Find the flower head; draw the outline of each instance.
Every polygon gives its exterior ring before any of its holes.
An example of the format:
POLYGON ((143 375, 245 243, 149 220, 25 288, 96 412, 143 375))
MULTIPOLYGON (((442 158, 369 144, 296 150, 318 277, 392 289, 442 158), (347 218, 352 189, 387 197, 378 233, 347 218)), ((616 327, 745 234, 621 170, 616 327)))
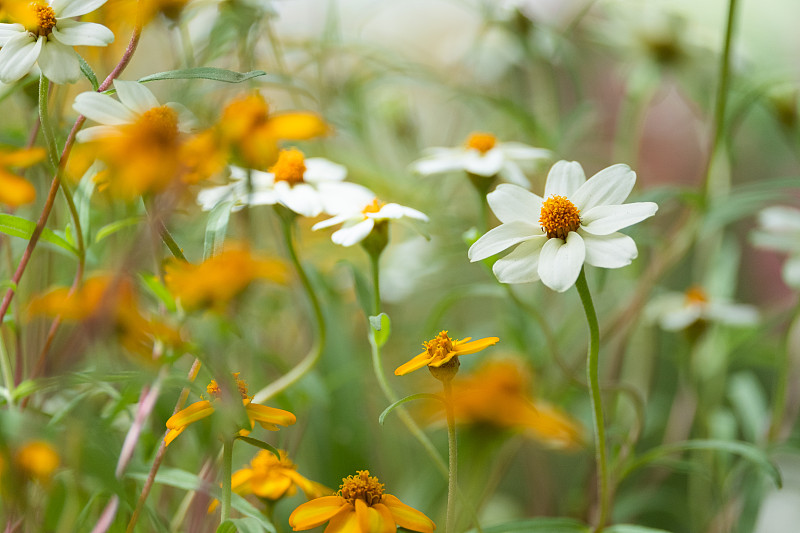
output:
POLYGON ((289 523, 294 531, 307 530, 329 522, 326 530, 353 533, 376 533, 393 532, 398 527, 424 533, 432 533, 436 526, 428 517, 419 511, 403 503, 396 497, 385 492, 384 485, 366 470, 362 470, 353 475, 344 478, 336 495, 317 498, 297 507, 289 517, 289 523))
POLYGON ((759 319, 759 312, 754 306, 733 303, 726 299, 712 296, 704 289, 698 286, 692 286, 684 293, 669 293, 656 298, 650 303, 647 309, 647 314, 657 321, 662 328, 669 331, 683 330, 697 323, 715 322, 721 324, 735 326, 745 326, 757 324, 759 319))
MULTIPOLYGON (((287 411, 258 404, 251 403, 252 397, 248 395, 248 389, 246 383, 238 377, 240 373, 234 373, 233 377, 251 426, 241 430, 239 434, 247 434, 253 428, 256 421, 264 428, 273 431, 278 431, 278 425, 284 426, 293 425, 296 421, 296 416, 287 411)), ((168 431, 165 437, 165 444, 168 445, 191 424, 207 417, 214 413, 215 409, 214 404, 222 399, 222 390, 216 380, 212 380, 207 387, 207 394, 211 400, 204 400, 194 403, 170 417, 166 423, 168 431)))
POLYGON ((22 149, 10 151, 0 151, 0 203, 15 207, 33 202, 36 196, 35 188, 26 180, 13 173, 10 168, 27 168, 43 160, 46 155, 44 149, 38 147, 34 148, 22 149))
POLYGON ((574 284, 584 263, 605 268, 619 268, 630 264, 638 253, 635 242, 618 230, 650 217, 657 211, 657 204, 650 202, 622 204, 632 190, 637 175, 626 165, 614 165, 603 170, 586 180, 582 167, 576 162, 559 161, 551 168, 546 181, 544 198, 512 184, 500 184, 487 198, 490 206, 502 224, 488 232, 469 248, 469 257, 472 262, 484 259, 519 243, 515 250, 494 264, 493 271, 501 283, 524 283, 541 279, 544 284, 556 291, 563 292, 574 284))
POLYGON ((93 11, 104 4, 106 0, 37 0, 32 2, 18 1, 11 13, 16 23, 0 23, 0 82, 12 83, 22 78, 37 64, 45 76, 56 83, 73 83, 81 77, 79 58, 72 46, 105 46, 114 40, 114 34, 104 26, 96 23, 76 21, 76 18, 93 11))
POLYGON ((290 459, 284 450, 280 450, 280 460, 271 452, 262 449, 253 459, 248 467, 235 472, 232 477, 232 490, 243 496, 250 494, 273 501, 294 495, 298 488, 306 495, 307 499, 312 499, 333 493, 333 491, 300 475, 297 471, 297 465, 290 459))
POLYGON ((548 150, 514 142, 498 142, 494 134, 482 132, 474 132, 467 139, 462 147, 452 148, 432 148, 426 151, 426 156, 412 164, 411 169, 422 175, 429 175, 461 170, 477 176, 488 177, 498 176, 506 181, 528 187, 528 182, 518 163, 547 159, 553 154, 548 150))
POLYGON ((800 289, 800 210, 791 207, 781 206, 773 206, 763 210, 758 214, 759 229, 753 234, 752 239, 757 246, 789 254, 788 258, 784 264, 782 271, 783 280, 788 286, 800 289))
POLYGON ((28 477, 32 478, 44 483, 48 483, 60 463, 60 457, 52 445, 44 441, 35 440, 27 442, 18 449, 14 458, 14 462, 17 468, 28 477))
POLYGON ((448 336, 447 331, 441 331, 435 338, 423 343, 425 350, 395 370, 395 375, 401 376, 425 366, 435 369, 448 365, 459 365, 458 356, 475 353, 499 342, 499 337, 489 337, 473 341, 468 337, 462 340, 452 339, 448 336))

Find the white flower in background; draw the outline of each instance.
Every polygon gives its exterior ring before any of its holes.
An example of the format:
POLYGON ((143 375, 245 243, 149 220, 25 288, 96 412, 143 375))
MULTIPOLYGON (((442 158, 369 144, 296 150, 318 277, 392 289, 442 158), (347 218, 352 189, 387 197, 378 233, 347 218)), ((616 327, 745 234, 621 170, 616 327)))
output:
POLYGON ((305 158, 299 150, 292 148, 280 152, 277 162, 266 172, 231 166, 231 177, 233 181, 227 185, 205 189, 198 194, 198 203, 204 211, 210 210, 223 201, 233 201, 233 210, 240 210, 246 205, 269 205, 280 204, 301 215, 308 217, 314 217, 324 212, 334 216, 351 205, 353 197, 375 196, 368 189, 356 184, 343 182, 347 173, 346 168, 323 158, 305 158))
POLYGON ((429 175, 461 170, 478 176, 487 177, 497 176, 506 181, 527 187, 529 183, 518 163, 547 159, 553 154, 548 150, 514 142, 499 143, 493 134, 476 132, 471 134, 463 147, 451 148, 431 148, 425 151, 425 157, 411 164, 412 171, 425 175, 429 175))
POLYGON ((102 24, 74 20, 104 5, 107 0, 54 0, 29 2, 22 0, 15 0, 14 10, 9 8, 18 23, 0 23, 0 82, 13 83, 31 71, 36 63, 47 78, 59 84, 72 83, 81 77, 79 58, 72 46, 105 46, 114 41, 114 34, 102 24))
POLYGON ((774 206, 762 210, 758 216, 759 229, 751 235, 753 242, 760 247, 787 253, 788 257, 782 269, 782 276, 785 283, 791 287, 800 289, 800 210, 791 207, 781 206, 774 206))
POLYGON ((602 170, 587 180, 580 164, 576 162, 559 161, 551 168, 546 181, 544 198, 512 184, 502 184, 486 197, 490 207, 502 224, 486 233, 471 246, 468 256, 472 262, 481 260, 515 245, 520 245, 505 257, 495 262, 493 271, 501 283, 524 283, 539 280, 555 291, 564 292, 575 283, 584 263, 603 268, 619 268, 630 264, 638 253, 634 239, 617 231, 655 215, 657 204, 650 202, 622 204, 634 186, 636 175, 627 165, 617 164, 602 170))
POLYGON ((372 198, 344 210, 332 218, 319 222, 313 226, 311 230, 316 230, 342 224, 342 228, 333 233, 331 237, 334 243, 344 246, 351 246, 363 240, 370 234, 377 223, 391 219, 398 220, 406 217, 428 222, 428 217, 417 210, 394 203, 386 203, 373 196, 372 198))
POLYGON ((713 322, 725 325, 738 326, 747 326, 757 324, 759 320, 759 312, 754 306, 734 303, 721 298, 712 297, 703 289, 699 287, 692 287, 684 293, 671 293, 662 295, 654 299, 648 306, 646 313, 650 319, 657 322, 664 330, 673 331, 683 330, 699 321, 713 322))

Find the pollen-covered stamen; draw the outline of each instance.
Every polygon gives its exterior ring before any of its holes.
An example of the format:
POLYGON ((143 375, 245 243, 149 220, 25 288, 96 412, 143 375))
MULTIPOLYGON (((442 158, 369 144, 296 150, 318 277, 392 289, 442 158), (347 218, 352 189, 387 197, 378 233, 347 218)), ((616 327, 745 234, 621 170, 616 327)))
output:
MULTIPOLYGON (((237 377, 241 374, 237 372, 233 374, 233 377, 240 395, 242 399, 249 399, 247 383, 237 377)), ((217 400, 221 397, 222 393, 221 389, 215 379, 213 380, 207 385, 207 393, 212 400, 217 400)))
POLYGON ((51 32, 53 27, 55 27, 57 22, 54 10, 48 5, 40 3, 32 3, 31 7, 33 11, 36 27, 29 30, 37 35, 48 36, 51 32))
POLYGON ((306 170, 303 153, 297 149, 293 148, 286 150, 282 150, 279 155, 277 162, 269 169, 275 176, 275 182, 284 181, 291 185, 299 184, 304 182, 304 174, 306 170))
POLYGON ((179 135, 178 122, 178 116, 176 111, 165 105, 152 108, 141 114, 132 126, 134 134, 140 137, 143 142, 152 142, 160 146, 171 145, 177 141, 179 135))
POLYGON ((702 305, 707 304, 709 300, 706 292, 700 287, 695 286, 688 289, 685 294, 686 302, 687 305, 702 305))
POLYGON ((569 200, 566 197, 554 195, 544 201, 540 213, 539 224, 546 233, 549 238, 559 238, 566 241, 568 233, 572 231, 576 231, 580 226, 580 210, 569 200))
POLYGON ((424 343, 423 343, 429 355, 431 356, 436 360, 443 360, 449 353, 453 351, 453 342, 448 335, 446 331, 442 331, 433 339, 424 343))
POLYGON ((495 136, 489 133, 479 132, 475 132, 470 135, 465 144, 467 148, 478 150, 483 155, 485 154, 495 146, 497 141, 495 136))
POLYGON ((362 214, 366 215, 369 213, 376 213, 380 211, 387 203, 380 201, 376 196, 372 202, 362 209, 362 214))
POLYGON ((375 476, 370 476, 368 470, 362 470, 353 475, 344 478, 337 494, 353 505, 356 499, 360 499, 366 502, 370 506, 381 502, 382 496, 384 493, 384 486, 375 476))

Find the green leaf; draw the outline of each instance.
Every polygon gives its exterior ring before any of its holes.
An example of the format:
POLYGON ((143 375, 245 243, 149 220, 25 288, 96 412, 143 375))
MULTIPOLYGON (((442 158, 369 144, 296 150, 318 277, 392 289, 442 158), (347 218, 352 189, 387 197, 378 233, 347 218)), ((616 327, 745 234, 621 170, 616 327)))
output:
POLYGON ((256 447, 269 451, 275 455, 277 459, 281 459, 279 450, 265 442, 254 438, 239 435, 235 439, 241 440, 256 447))
POLYGON ((630 462, 620 475, 620 481, 633 471, 648 464, 656 461, 669 454, 690 450, 705 450, 732 453, 740 456, 752 462, 770 476, 778 488, 782 487, 782 481, 780 472, 770 461, 766 453, 754 445, 740 441, 732 441, 708 439, 704 440, 692 440, 659 446, 647 452, 630 462))
POLYGON ((642 526, 627 524, 618 524, 602 529, 606 533, 672 533, 666 530, 651 528, 642 526))
POLYGON ((97 91, 99 87, 99 83, 95 74, 91 67, 87 63, 82 56, 78 55, 80 66, 81 71, 83 74, 90 82, 94 91, 97 91))
POLYGON ((241 518, 233 519, 227 522, 233 523, 239 533, 263 533, 266 529, 259 521, 251 517, 246 518, 241 518))
POLYGON ((102 240, 123 229, 136 225, 145 220, 144 217, 138 216, 130 217, 110 223, 99 229, 95 237, 95 243, 98 243, 102 240))
POLYGON ((382 313, 377 316, 370 316, 369 319, 372 331, 372 337, 371 341, 379 348, 383 346, 387 341, 391 332, 391 323, 388 314, 382 313))
POLYGON ((215 533, 237 533, 237 528, 235 524, 234 524, 232 520, 226 520, 220 524, 215 533))
POLYGON ((405 403, 420 399, 432 399, 440 401, 444 403, 444 399, 438 395, 426 393, 417 393, 419 394, 410 395, 395 402, 386 408, 379 416, 379 424, 383 425, 386 416, 396 408, 405 403))
POLYGON ((206 226, 204 244, 204 259, 207 259, 217 254, 220 250, 224 242, 232 207, 233 207, 233 201, 226 201, 215 206, 210 212, 206 226))
POLYGON ((0 289, 6 290, 9 289, 16 293, 17 289, 17 284, 10 280, 3 280, 5 281, 0 281, 0 289))
POLYGON ((205 79, 229 83, 239 83, 257 77, 266 75, 266 72, 259 70, 241 73, 225 69, 210 67, 195 67, 191 68, 168 71, 152 74, 139 79, 140 83, 162 80, 185 79, 205 79))
POLYGON ((39 383, 35 381, 27 379, 23 381, 18 385, 14 389, 13 394, 13 398, 15 402, 20 400, 32 394, 41 388, 39 383))
MULTIPOLYGON (((591 528, 576 520, 565 518, 549 518, 541 517, 511 522, 482 529, 483 533, 589 533, 591 528)), ((467 533, 477 533, 477 529, 472 529, 467 533)))
POLYGON ((162 302, 169 312, 175 312, 177 308, 176 303, 172 295, 156 275, 141 273, 140 277, 145 285, 156 298, 161 302, 162 302))
MULTIPOLYGON (((34 222, 9 214, 0 214, 0 231, 9 235, 22 238, 29 241, 36 226, 34 222)), ((44 228, 40 236, 41 240, 50 244, 56 245, 59 249, 67 251, 77 257, 79 255, 77 249, 64 239, 48 228, 44 228)))

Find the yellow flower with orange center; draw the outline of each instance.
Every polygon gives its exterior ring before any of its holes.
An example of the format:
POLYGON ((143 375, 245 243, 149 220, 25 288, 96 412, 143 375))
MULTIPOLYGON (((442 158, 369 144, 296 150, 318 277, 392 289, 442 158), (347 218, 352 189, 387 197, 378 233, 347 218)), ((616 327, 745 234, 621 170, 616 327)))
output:
POLYGON ((185 309, 190 310, 205 308, 224 309, 225 305, 257 279, 264 279, 279 283, 285 283, 288 278, 288 272, 286 267, 281 261, 255 256, 245 248, 231 247, 197 265, 182 261, 174 260, 166 265, 165 282, 169 290, 185 309))
MULTIPOLYGON (((296 417, 290 412, 280 409, 257 404, 251 403, 252 398, 248 394, 248 389, 246 383, 238 377, 240 373, 234 373, 233 376, 250 424, 250 428, 240 430, 239 435, 247 435, 257 421, 262 427, 271 431, 277 431, 279 426, 293 425, 296 421, 296 417)), ((214 405, 222 396, 222 392, 216 381, 212 380, 207 387, 207 392, 211 400, 204 400, 194 403, 170 417, 165 424, 168 430, 164 440, 167 446, 191 424, 207 417, 214 413, 215 409, 214 405)))
POLYGON ((312 499, 331 494, 332 490, 316 482, 309 480, 297 472, 297 465, 288 456, 286 451, 280 450, 280 460, 271 452, 262 449, 252 460, 249 467, 236 471, 232 477, 232 490, 238 494, 244 496, 252 494, 262 498, 275 501, 285 497, 291 497, 296 493, 298 488, 304 493, 307 499, 312 499))
POLYGON ((46 154, 44 149, 38 148, 21 149, 8 151, 0 151, 0 204, 5 204, 11 207, 16 207, 34 202, 36 195, 35 188, 26 180, 18 176, 11 171, 12 168, 27 168, 43 160, 46 154))
POLYGON ((441 331, 436 337, 422 344, 426 347, 424 351, 396 369, 394 373, 399 376, 404 375, 425 366, 432 368, 439 368, 446 364, 455 366, 459 365, 458 356, 475 353, 499 342, 499 337, 489 337, 473 341, 468 337, 462 340, 452 339, 448 336, 447 331, 441 331))
POLYGON ((383 484, 367 470, 362 470, 351 476, 344 478, 336 495, 317 498, 299 506, 290 514, 289 523, 294 531, 307 530, 329 522, 326 530, 345 533, 393 533, 399 527, 422 533, 432 533, 436 526, 425 514, 403 503, 396 497, 385 492, 383 484))

